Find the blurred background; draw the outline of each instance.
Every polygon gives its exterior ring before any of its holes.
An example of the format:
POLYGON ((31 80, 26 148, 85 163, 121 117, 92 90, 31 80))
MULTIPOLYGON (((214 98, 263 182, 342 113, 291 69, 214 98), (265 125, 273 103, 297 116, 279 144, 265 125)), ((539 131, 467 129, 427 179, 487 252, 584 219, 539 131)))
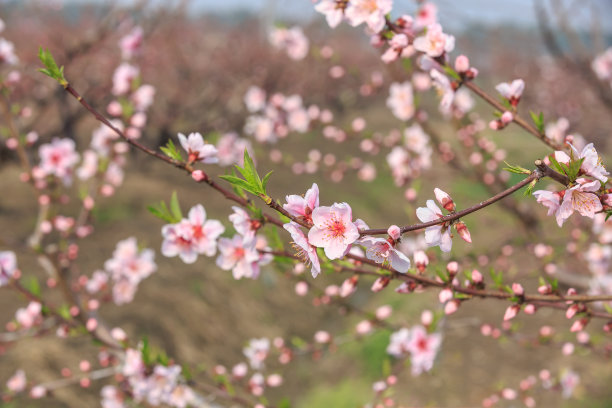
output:
MULTIPOLYGON (((406 66, 384 64, 364 33, 345 24, 332 31, 308 0, 214 1, 4 1, 0 1, 0 16, 6 26, 1 36, 14 43, 21 79, 11 94, 21 132, 36 131, 42 144, 56 137, 70 137, 82 148, 87 146, 97 122, 49 79, 38 73, 37 47, 49 48, 75 88, 96 108, 103 111, 112 99, 112 73, 122 61, 118 41, 136 25, 144 29, 143 51, 136 59, 143 82, 157 88, 140 140, 157 148, 180 133, 200 132, 212 143, 230 131, 251 140, 259 171, 275 170, 269 185, 272 196, 282 201, 286 194, 302 194, 315 182, 321 187, 321 205, 346 201, 372 227, 416 222, 415 209, 433 197, 434 186, 449 192, 461 209, 488 197, 505 182, 510 184, 521 178, 503 179, 501 168, 465 167, 472 152, 460 143, 457 132, 468 118, 443 119, 432 91, 423 95, 420 104, 430 117, 427 130, 433 147, 432 166, 408 181, 395 183, 385 157, 391 150, 384 140, 406 127, 385 106, 390 83, 406 81, 406 66), (324 137, 322 124, 271 143, 258 143, 243 131, 250 115, 243 98, 250 86, 258 86, 269 94, 301 95, 304 105, 329 110, 342 137, 324 137), (309 55, 297 62, 270 45, 269 36, 274 27, 300 25, 309 41, 309 55), (486 188, 481 181, 488 171, 500 180, 486 188), (365 119, 365 130, 355 130, 354 119, 365 119), (376 169, 373 182, 362 168, 376 169)), ((156 251, 157 272, 141 284, 132 304, 104 306, 101 313, 111 326, 122 326, 134 340, 147 335, 151 343, 177 360, 208 370, 216 364, 230 366, 245 360, 241 350, 249 338, 311 339, 318 329, 340 336, 355 334, 355 325, 364 318, 351 308, 371 311, 384 304, 392 305, 394 325, 418 324, 423 309, 440 310, 436 292, 400 296, 391 287, 374 295, 365 279, 346 304, 320 305, 320 293, 327 285, 342 283, 346 275, 296 276, 291 265, 268 266, 257 280, 234 280, 230 272, 220 270, 211 258, 200 257, 193 266, 159 254, 162 222, 145 209, 176 191, 184 211, 200 202, 211 217, 228 225, 229 203, 179 172, 134 152, 129 157, 124 183, 113 197, 100 200, 94 214, 95 233, 80 244, 79 273, 89 276, 110 257, 118 241, 135 235, 139 243, 156 251), (294 287, 298 281, 306 281, 311 289, 306 296, 297 296, 294 287)), ((612 98, 610 83, 599 79, 590 66, 594 58, 612 45, 612 3, 606 0, 572 1, 551 0, 463 1, 438 0, 439 18, 446 31, 457 37, 455 54, 464 53, 481 73, 475 82, 493 96, 495 84, 521 77, 527 82, 520 113, 542 112, 547 124, 567 117, 569 133, 579 133, 609 159, 612 98)), ((480 406, 484 398, 547 368, 554 374, 570 368, 582 377, 572 399, 563 399, 560 393, 542 389, 536 397, 539 406, 604 407, 612 405, 610 356, 599 324, 593 324, 590 341, 568 357, 560 352, 564 342, 577 343, 562 312, 542 311, 534 316, 519 316, 497 340, 479 334, 482 324, 500 327, 506 304, 490 300, 472 300, 443 322, 443 345, 432 372, 413 378, 407 369, 401 376, 396 398, 407 406, 480 406), (542 325, 552 327, 551 336, 540 336, 542 325)), ((547 264, 555 263, 562 285, 587 289, 589 273, 581 254, 588 247, 588 235, 577 218, 560 230, 535 199, 518 195, 467 220, 474 244, 469 246, 456 238, 452 254, 446 258, 437 248, 427 251, 434 269, 443 269, 447 261, 458 260, 462 269, 503 270, 506 283, 520 279, 532 293, 547 264), (537 244, 545 245, 545 256, 538 255, 537 244), (568 256, 567 241, 577 242, 568 256)), ((323 355, 299 354, 287 367, 271 361, 270 371, 283 373, 284 385, 269 394, 274 403, 287 396, 294 407, 359 407, 373 399, 372 383, 381 378, 390 331, 384 329, 349 340, 323 355)), ((26 243, 36 221, 37 204, 31 188, 20 181, 17 157, 2 144, 0 150, 0 248, 16 248, 22 272, 45 278, 26 243)), ((76 371, 81 358, 95 359, 97 351, 86 338, 57 339, 51 336, 0 345, 0 382, 22 367, 34 383, 58 379, 64 366, 76 371)), ((478 136, 505 153, 508 162, 530 168, 534 160, 550 153, 548 148, 514 125, 498 133, 485 128, 494 115, 490 107, 477 100, 468 121, 481 124, 478 136)), ((64 407, 99 406, 100 381, 85 389, 73 386, 57 390, 53 399, 17 401, 0 406, 64 407)), ((24 301, 10 291, 0 292, 0 321, 9 322, 24 301)), ((418 7, 414 1, 394 1, 394 15, 414 14, 418 7)), ((78 202, 67 204, 67 213, 78 210, 78 202)), ((407 245, 419 246, 416 236, 407 238, 407 245)), ((228 168, 214 168, 210 172, 224 174, 228 168)))

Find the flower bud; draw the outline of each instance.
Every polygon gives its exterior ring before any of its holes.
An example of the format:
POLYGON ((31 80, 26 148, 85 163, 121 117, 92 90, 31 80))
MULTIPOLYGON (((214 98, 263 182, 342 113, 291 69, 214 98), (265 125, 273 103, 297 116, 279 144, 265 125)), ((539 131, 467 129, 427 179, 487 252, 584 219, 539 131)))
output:
POLYGON ((469 231, 466 225, 461 221, 460 221, 455 224, 455 228, 460 237, 465 241, 469 243, 472 243, 471 236, 469 231))
POLYGON ((372 292, 379 292, 385 288, 390 283, 391 279, 388 277, 380 277, 376 279, 371 288, 372 292))
POLYGON ((395 241, 399 240, 400 236, 401 236, 401 232, 400 228, 396 225, 393 225, 389 227, 387 231, 388 235, 395 241))
POLYGON ((518 313, 520 309, 519 305, 514 304, 508 307, 505 312, 503 320, 506 321, 513 319, 518 313))
POLYGON ((515 295, 520 296, 524 295, 524 289, 521 284, 517 283, 513 283, 511 287, 512 287, 512 291, 513 291, 515 295))
POLYGON ((455 70, 459 73, 464 73, 468 71, 470 67, 469 64, 469 58, 464 55, 459 55, 456 59, 454 64, 455 70))
POLYGON ((473 283, 478 284, 483 282, 483 277, 481 273, 477 270, 473 270, 471 275, 473 283))
POLYGON ((447 288, 444 288, 439 294, 439 299, 440 303, 445 303, 453 298, 453 293, 451 289, 447 288))
POLYGON ((456 208, 454 203, 450 195, 443 191, 438 188, 434 188, 434 192, 437 200, 446 210, 450 212, 454 212, 456 208))
POLYGON ((415 265, 419 273, 423 273, 425 270, 429 262, 429 260, 425 252, 419 250, 414 253, 414 257, 415 265))
POLYGON ((507 111, 503 113, 501 117, 501 122, 505 125, 506 125, 512 122, 514 118, 512 113, 508 111, 507 111))

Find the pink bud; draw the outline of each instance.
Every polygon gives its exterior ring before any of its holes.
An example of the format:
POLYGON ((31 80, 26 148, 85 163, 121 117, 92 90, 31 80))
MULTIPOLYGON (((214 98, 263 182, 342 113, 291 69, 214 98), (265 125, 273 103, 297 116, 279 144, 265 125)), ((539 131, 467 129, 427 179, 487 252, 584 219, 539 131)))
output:
POLYGON ((356 289, 356 287, 358 280, 358 276, 353 276, 353 277, 346 279, 342 284, 339 291, 339 296, 342 297, 347 297, 353 293, 356 289))
POLYGON ((550 285, 543 285, 538 287, 538 292, 543 295, 552 293, 552 289, 550 285))
POLYGON ((423 273, 427 266, 429 262, 429 259, 424 251, 419 250, 419 251, 414 252, 414 260, 416 267, 419 272, 419 273, 423 273))
POLYGON ((401 231, 400 228, 396 225, 393 225, 389 227, 387 231, 388 234, 393 240, 398 241, 401 235, 401 231))
POLYGON ((572 343, 568 342, 564 344, 562 348, 562 354, 566 356, 573 354, 575 347, 572 343))
POLYGON ((86 323, 86 327, 88 331, 94 331, 97 327, 98 325, 98 321, 94 318, 89 318, 86 323))
POLYGON ((438 188, 434 188, 434 192, 437 200, 446 210, 450 212, 454 212, 456 207, 450 195, 443 191, 438 188))
POLYGON ((91 368, 91 366, 90 362, 86 360, 82 360, 79 364, 79 369, 84 372, 88 372, 91 368))
POLYGON ((315 341, 322 344, 327 343, 331 341, 331 336, 328 332, 324 331, 317 331, 314 336, 315 341))
POLYGON ((376 309, 375 315, 378 320, 384 320, 390 317, 392 313, 392 309, 391 306, 387 305, 383 305, 376 309))
POLYGON ((566 311, 566 318, 569 319, 573 318, 575 315, 579 310, 579 306, 576 304, 572 304, 566 311))
POLYGON ((512 113, 508 111, 507 111, 503 113, 501 117, 501 122, 505 125, 506 125, 512 122, 514 118, 512 113))
POLYGON ((440 303, 445 303, 452 299, 453 297, 453 293, 451 289, 447 288, 446 288, 439 292, 439 299, 440 303))
POLYGON ((582 331, 577 334, 577 341, 582 344, 584 344, 589 343, 590 339, 590 335, 586 332, 582 331))
POLYGON ((388 277, 378 277, 374 282, 371 288, 371 291, 376 293, 382 290, 390 283, 391 279, 388 277))
POLYGON ((582 319, 576 320, 572 325, 570 329, 570 332, 578 332, 584 330, 585 326, 588 324, 588 319, 584 318, 582 319))
POLYGON ((489 122, 489 128, 493 130, 498 130, 500 128, 500 124, 498 120, 493 120, 489 122))
POLYGON ((452 261, 447 264, 446 268, 449 274, 449 275, 453 276, 457 274, 459 266, 457 262, 456 261, 452 261))
POLYGON ((269 376, 268 376, 266 381, 269 387, 277 387, 281 385, 283 381, 283 379, 281 375, 277 374, 273 374, 269 376))
POLYGON ((481 273, 477 270, 473 270, 471 275, 473 283, 478 284, 482 282, 483 282, 483 277, 481 273))
POLYGON ((506 309, 503 320, 506 321, 513 319, 517 315, 519 310, 520 310, 520 306, 516 305, 511 305, 506 309))
POLYGON ((516 296, 522 296, 524 293, 524 289, 521 284, 517 283, 513 283, 512 286, 512 290, 516 296))
POLYGON ((297 282, 295 286, 295 293, 299 296, 305 296, 308 292, 309 288, 307 283, 303 281, 299 281, 301 282, 297 282))
POLYGON ((536 309, 535 305, 531 304, 527 304, 523 309, 524 313, 530 315, 531 315, 535 314, 536 310, 536 309))
POLYGON ((421 323, 425 326, 430 326, 433 321, 434 317, 433 312, 432 312, 429 310, 424 310, 421 315, 421 323))
POLYGON ((196 170, 191 173, 192 178, 196 181, 199 182, 207 178, 206 177, 206 176, 202 170, 196 170))
POLYGON ((515 390, 508 388, 504 388, 501 393, 502 397, 503 398, 507 400, 512 400, 516 399, 517 395, 517 393, 515 390))
POLYGON ((454 313, 458 310, 459 306, 459 301, 455 300, 447 302, 444 308, 444 311, 446 315, 449 315, 454 313))
POLYGON ((468 71, 470 67, 469 64, 469 60, 467 56, 463 55, 459 55, 456 59, 454 64, 455 70, 459 73, 464 73, 468 71))
POLYGON ((466 225, 461 221, 460 221, 455 224, 455 227, 460 237, 465 241, 469 243, 472 243, 471 236, 469 231, 466 225))
POLYGON ((367 320, 362 320, 364 321, 359 322, 356 327, 356 332, 361 335, 364 335, 368 333, 372 330, 372 324, 371 322, 367 320))

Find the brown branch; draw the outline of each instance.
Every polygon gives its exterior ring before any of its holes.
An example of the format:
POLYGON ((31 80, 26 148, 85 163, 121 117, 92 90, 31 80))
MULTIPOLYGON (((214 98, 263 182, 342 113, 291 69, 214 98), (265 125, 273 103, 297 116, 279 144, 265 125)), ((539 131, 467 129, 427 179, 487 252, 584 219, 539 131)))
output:
MULTIPOLYGON (((461 211, 453 213, 435 220, 423 223, 408 225, 401 228, 401 233, 420 230, 433 226, 457 220, 467 215, 482 209, 512 194, 527 185, 544 177, 539 169, 530 174, 529 176, 520 182, 488 199, 461 211)), ((361 231, 361 235, 379 235, 387 233, 387 229, 370 229, 361 231)))

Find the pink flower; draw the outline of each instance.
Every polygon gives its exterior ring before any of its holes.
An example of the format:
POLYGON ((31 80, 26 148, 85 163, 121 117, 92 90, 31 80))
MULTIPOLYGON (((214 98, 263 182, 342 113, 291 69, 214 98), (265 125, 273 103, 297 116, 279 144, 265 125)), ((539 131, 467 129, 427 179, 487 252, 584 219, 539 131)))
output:
POLYGON ((592 69, 600 80, 612 81, 612 46, 604 52, 596 57, 593 61, 591 65, 592 69))
POLYGON ((30 328, 42 322, 42 306, 39 302, 31 301, 26 308, 19 308, 16 312, 15 316, 16 320, 21 327, 21 328, 26 329, 30 328))
POLYGON ((584 159, 584 160, 581 166, 581 169, 585 174, 595 178, 605 184, 607 182, 609 173, 602 164, 601 159, 598 154, 594 147, 593 143, 590 143, 584 147, 580 153, 578 151, 573 145, 570 145, 575 153, 578 155, 578 159, 584 159))
POLYGON ((135 285, 155 272, 157 267, 154 261, 155 252, 150 249, 145 249, 139 250, 136 238, 131 237, 118 242, 112 258, 106 261, 104 265, 106 271, 110 273, 114 280, 118 281, 122 278, 125 278, 135 285))
MULTIPOLYGON (((452 240, 450 230, 451 229, 444 225, 435 225, 426 228, 425 233, 425 241, 428 246, 440 246, 440 249, 444 252, 450 252, 452 245, 452 240)), ((419 207, 417 210, 417 216, 423 223, 437 220, 443 216, 440 209, 436 205, 433 200, 427 200, 427 207, 419 207)))
POLYGON ((131 59, 135 55, 139 54, 142 46, 143 40, 143 29, 139 26, 132 29, 129 33, 120 39, 119 44, 122 54, 123 59, 131 59))
POLYGON ((251 367, 256 370, 261 370, 264 366, 264 362, 266 359, 270 350, 270 340, 266 338, 259 339, 250 339, 248 346, 243 349, 243 353, 247 358, 251 367))
POLYGON ((330 207, 319 207, 315 208, 312 214, 312 218, 314 226, 310 229, 308 236, 308 241, 314 246, 324 248, 326 256, 330 259, 337 259, 342 257, 349 251, 351 244, 359 238, 359 231, 352 221, 352 214, 351 207, 346 203, 335 203, 330 207))
POLYGON ((407 346, 408 350, 411 354, 411 370, 413 375, 418 375, 423 372, 430 371, 433 366, 434 361, 442 340, 440 333, 433 333, 428 335, 426 329, 418 324, 411 329, 411 335, 407 346))
POLYGON ((409 120, 415 114, 415 109, 413 95, 413 89, 411 83, 408 81, 401 84, 399 83, 392 83, 390 87, 390 95, 386 101, 387 105, 398 119, 405 121, 409 120))
POLYGON ((105 385, 101 390, 101 402, 102 408, 124 408, 126 407, 123 401, 123 396, 117 387, 109 385, 105 385))
POLYGON ((8 41, 3 38, 0 38, 0 64, 5 63, 9 65, 16 65, 19 61, 14 51, 14 47, 13 43, 8 41))
POLYGON ((383 30, 385 26, 385 15, 391 11, 392 7, 392 0, 351 0, 345 12, 345 15, 347 19, 352 26, 357 26, 365 22, 373 33, 377 33, 383 30))
POLYGON ((226 166, 236 164, 243 166, 244 154, 245 149, 249 151, 253 157, 251 143, 247 139, 241 138, 234 132, 228 133, 221 136, 217 142, 216 148, 218 149, 217 156, 219 161, 219 165, 226 166))
POLYGON ((313 183, 312 187, 308 189, 304 197, 297 195, 290 195, 286 196, 286 203, 282 206, 288 213, 295 217, 301 217, 308 222, 312 222, 312 213, 319 205, 319 191, 317 183, 313 183))
POLYGON ((440 98, 440 111, 445 114, 449 113, 453 102, 455 97, 455 92, 452 87, 451 83, 447 76, 434 69, 431 69, 430 74, 433 85, 436 89, 437 93, 440 98))
POLYGON ((411 335, 411 330, 407 328, 403 328, 391 334, 390 343, 386 350, 388 354, 393 356, 399 358, 406 354, 409 350, 409 346, 411 335))
POLYGON ((580 383, 580 379, 579 375, 575 372, 571 370, 564 370, 562 375, 560 381, 562 388, 562 396, 565 398, 569 398, 571 397, 576 386, 580 383))
POLYGON ((244 98, 244 102, 249 112, 256 112, 264 109, 266 102, 266 94, 264 90, 256 86, 251 86, 245 94, 244 98))
POLYGON ((258 220, 252 220, 247 212, 241 208, 236 206, 232 206, 234 213, 229 216, 229 220, 231 221, 233 225, 235 230, 244 237, 245 241, 248 240, 254 239, 257 229, 255 226, 259 224, 258 220))
POLYGON ((203 254, 207 256, 212 256, 216 253, 217 239, 225 230, 224 226, 217 220, 206 220, 206 212, 203 206, 199 204, 190 209, 187 219, 183 219, 179 223, 166 225, 162 229, 162 234, 164 238, 161 250, 163 255, 167 257, 173 257, 178 255, 185 263, 191 263, 195 262, 199 254, 203 254))
POLYGON ((325 15, 327 22, 332 29, 338 26, 344 17, 344 11, 347 3, 341 1, 335 0, 323 0, 314 7, 316 11, 320 13, 325 15))
POLYGON ((283 228, 291 234, 295 248, 298 252, 298 256, 304 263, 312 265, 311 272, 314 279, 321 271, 320 264, 316 250, 310 243, 298 224, 294 222, 291 222, 283 225, 283 228))
POLYGON ((133 65, 127 63, 123 63, 118 66, 113 75, 113 84, 112 93, 117 96, 124 95, 128 93, 132 89, 132 85, 140 73, 139 68, 133 65))
POLYGON ((14 252, 10 251, 0 251, 0 287, 5 286, 10 280, 14 275, 17 268, 17 262, 16 257, 14 252))
POLYGON ((144 363, 142 359, 142 355, 141 351, 136 349, 128 348, 125 352, 125 356, 123 366, 121 371, 123 375, 128 377, 135 376, 141 374, 145 371, 145 367, 144 363))
POLYGON ((156 90, 154 86, 146 84, 144 84, 134 91, 130 97, 136 111, 139 112, 143 112, 147 110, 151 106, 153 102, 156 90))
POLYGON ((409 44, 409 40, 406 34, 395 34, 389 42, 389 47, 381 57, 382 61, 388 64, 389 63, 396 60, 401 56, 403 58, 408 58, 414 54, 414 48, 409 44))
POLYGON ((391 243, 385 239, 366 236, 360 240, 360 244, 366 247, 366 257, 378 263, 383 264, 387 262, 398 272, 405 273, 410 269, 410 261, 406 255, 395 249, 391 243))
POLYGON ((440 24, 435 23, 427 27, 425 36, 417 37, 414 41, 414 48, 418 51, 420 51, 433 58, 438 57, 445 53, 451 52, 454 48, 455 44, 455 40, 454 36, 443 33, 442 28, 440 24))
POLYGON ((235 279, 248 278, 256 279, 259 274, 259 266, 258 262, 260 258, 259 254, 255 247, 257 241, 253 240, 246 242, 243 237, 237 234, 232 239, 224 238, 220 238, 218 244, 220 254, 217 258, 216 262, 219 267, 224 270, 231 270, 235 279))
POLYGON ((524 90, 525 84, 522 79, 518 79, 510 83, 501 83, 496 86, 496 90, 515 107, 518 103, 524 90))
POLYGON ((562 195, 557 192, 553 192, 546 190, 538 190, 532 193, 536 198, 538 203, 540 203, 549 209, 547 215, 549 216, 555 213, 560 207, 562 195))
POLYGON ((196 132, 197 133, 190 133, 188 137, 178 132, 178 137, 181 145, 188 154, 188 162, 201 162, 206 164, 217 163, 218 161, 217 154, 217 150, 215 146, 204 142, 204 140, 201 134, 196 132))
POLYGON ((22 392, 26 387, 27 383, 26 376, 24 371, 20 369, 16 371, 16 373, 7 381, 6 385, 8 389, 12 392, 17 393, 22 392))
POLYGON ((598 197, 595 193, 602 187, 599 181, 593 181, 589 182, 583 179, 578 179, 576 185, 566 190, 563 199, 563 201, 556 213, 557 224, 561 227, 565 221, 572 215, 574 211, 578 211, 583 216, 594 218, 595 214, 603 209, 602 205, 598 197))
POLYGON ((44 175, 53 175, 63 180, 64 184, 69 184, 71 181, 73 169, 79 160, 79 155, 75 150, 75 143, 72 139, 64 138, 62 139, 54 138, 51 143, 41 145, 39 149, 39 154, 41 161, 39 167, 44 175))
POLYGON ((296 26, 289 29, 283 28, 274 28, 269 35, 270 42, 274 48, 281 50, 285 50, 290 58, 294 60, 302 60, 307 56, 309 49, 309 40, 304 34, 301 28, 296 26))
POLYGON ((415 27, 417 30, 431 25, 436 23, 437 19, 437 6, 432 3, 424 3, 419 9, 416 15, 415 22, 415 27))

